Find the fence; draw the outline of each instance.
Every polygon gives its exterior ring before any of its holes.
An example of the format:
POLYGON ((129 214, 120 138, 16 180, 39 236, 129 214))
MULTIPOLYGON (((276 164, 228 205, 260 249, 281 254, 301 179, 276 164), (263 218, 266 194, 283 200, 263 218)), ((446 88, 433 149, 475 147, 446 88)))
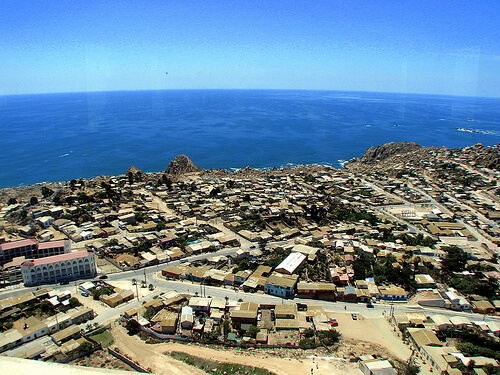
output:
POLYGON ((141 326, 140 329, 143 331, 156 337, 159 339, 166 340, 168 339, 173 340, 187 342, 193 342, 194 340, 190 338, 180 336, 176 335, 172 335, 159 333, 149 328, 141 326))
POLYGON ((131 360, 125 356, 109 348, 108 347, 108 352, 116 358, 122 361, 133 368, 137 371, 143 373, 149 373, 151 372, 144 368, 142 366, 131 360))

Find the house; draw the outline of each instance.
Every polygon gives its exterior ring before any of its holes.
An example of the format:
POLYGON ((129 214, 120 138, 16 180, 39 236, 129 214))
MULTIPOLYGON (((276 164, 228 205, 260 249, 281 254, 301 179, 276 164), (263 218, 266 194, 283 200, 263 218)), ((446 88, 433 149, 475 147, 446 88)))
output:
POLYGON ((463 311, 467 311, 471 309, 472 305, 463 297, 458 295, 458 294, 455 289, 450 288, 445 292, 443 294, 444 297, 449 300, 451 309, 454 310, 463 311))
POLYGON ((319 283, 297 282, 297 297, 304 298, 318 299, 331 300, 335 300, 337 287, 332 283, 319 283))
POLYGON ((453 326, 453 325, 448 318, 447 318, 443 315, 439 314, 435 314, 430 316, 430 317, 435 324, 437 329, 440 331, 447 331, 454 327, 453 326))
POLYGON ((134 298, 134 293, 130 290, 122 290, 119 292, 117 292, 110 295, 100 297, 101 301, 105 303, 111 307, 115 307, 134 298))
POLYGON ((81 329, 76 325, 72 325, 62 330, 51 335, 51 337, 54 343, 59 346, 63 343, 72 339, 76 339, 81 337, 81 329))
POLYGON ((420 328, 416 328, 408 327, 407 330, 409 337, 410 341, 416 349, 420 351, 422 347, 426 345, 435 346, 442 346, 441 342, 435 334, 431 330, 427 329, 420 328))
POLYGON ((194 313, 199 313, 197 312, 205 313, 209 313, 210 311, 211 298, 197 297, 192 297, 189 301, 189 307, 191 307, 194 313))
POLYGON ((230 317, 234 325, 238 327, 242 325, 256 325, 257 321, 258 305, 252 302, 243 302, 235 308, 230 311, 230 317))
POLYGON ((293 304, 280 304, 275 306, 275 318, 278 319, 295 319, 297 315, 297 305, 293 304))
POLYGON ((474 305, 472 309, 473 313, 487 314, 491 314, 495 313, 495 307, 493 304, 486 300, 482 300, 480 301, 474 301, 474 305))
POLYGON ((19 329, 19 333, 23 336, 22 340, 24 344, 25 343, 36 339, 47 334, 48 334, 49 330, 47 326, 41 321, 37 317, 31 316, 25 319, 24 329, 19 329))
POLYGON ((184 306, 181 311, 181 315, 180 322, 181 328, 184 329, 190 330, 193 328, 194 324, 194 317, 193 310, 192 308, 188 306, 184 306))
POLYGON ((390 360, 370 359, 371 360, 359 361, 359 368, 363 373, 365 375, 395 375, 397 374, 395 370, 389 361, 390 360))
POLYGON ((273 295, 284 298, 293 298, 295 291, 295 286, 297 285, 298 277, 297 275, 288 275, 277 273, 273 273, 267 280, 264 286, 265 293, 273 295))
POLYGON ((436 291, 419 291, 416 296, 419 305, 423 306, 434 307, 444 308, 446 304, 446 303, 445 299, 441 296, 441 294, 436 291))
POLYGON ((156 331, 166 334, 175 334, 177 326, 178 314, 165 309, 161 311, 154 317, 150 320, 155 322, 151 328, 156 331))
POLYGON ((500 337, 500 323, 496 321, 489 321, 487 324, 490 331, 494 336, 499 337, 500 337))
POLYGON ((430 364, 437 374, 451 374, 451 370, 457 367, 459 363, 459 359, 454 354, 460 353, 455 347, 451 346, 443 346, 427 345, 423 345, 420 350, 421 354, 429 364, 430 364))
POLYGON ((337 298, 339 301, 352 302, 356 302, 357 300, 357 295, 356 288, 349 286, 344 286, 346 287, 341 287, 337 288, 337 298))
POLYGON ((380 286, 379 289, 380 295, 380 299, 394 301, 406 300, 407 298, 407 293, 403 288, 394 286, 380 286))
MULTIPOLYGON (((90 319, 94 318, 94 313, 93 309, 86 307, 82 306, 78 306, 68 311, 71 321, 72 324, 79 324, 84 321, 90 319)), ((133 299, 133 294, 132 297, 133 299)))
POLYGON ((234 283, 238 285, 240 285, 244 283, 250 276, 252 273, 252 271, 248 270, 241 270, 243 271, 238 271, 234 276, 234 283))
POLYGON ((23 343, 23 337, 21 333, 17 330, 15 329, 11 329, 6 331, 2 332, 2 335, 0 335, 0 353, 20 345, 23 343))
POLYGON ((470 321, 467 317, 463 316, 454 316, 449 319, 453 326, 456 330, 464 330, 470 327, 471 326, 471 322, 470 321))
POLYGON ((417 274, 419 275, 415 275, 415 281, 417 285, 417 289, 431 289, 436 288, 436 283, 432 277, 430 275, 426 274, 417 274))

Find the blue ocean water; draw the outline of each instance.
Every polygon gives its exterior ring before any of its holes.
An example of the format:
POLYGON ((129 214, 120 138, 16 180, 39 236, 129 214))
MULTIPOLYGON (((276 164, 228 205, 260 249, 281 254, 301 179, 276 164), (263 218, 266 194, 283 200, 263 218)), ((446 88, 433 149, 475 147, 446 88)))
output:
POLYGON ((492 145, 500 142, 500 99, 404 94, 324 91, 239 90, 174 90, 156 91, 101 92, 0 96, 0 124, 3 136, 0 151, 0 188, 47 181, 62 181, 80 177, 89 178, 103 174, 114 175, 125 173, 130 165, 149 172, 162 171, 177 154, 186 154, 201 168, 242 168, 246 166, 257 168, 279 167, 289 164, 328 164, 338 167, 342 161, 361 156, 367 148, 393 141, 414 141, 424 146, 464 147, 478 143, 492 145), (458 128, 472 129, 481 133, 461 132, 458 128))

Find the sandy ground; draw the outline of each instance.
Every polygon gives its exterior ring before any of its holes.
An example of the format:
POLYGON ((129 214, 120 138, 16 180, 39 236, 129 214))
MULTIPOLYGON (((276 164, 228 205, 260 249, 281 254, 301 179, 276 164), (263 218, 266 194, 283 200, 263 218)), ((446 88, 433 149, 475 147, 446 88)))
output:
POLYGON ((118 268, 108 261, 104 259, 97 257, 96 259, 96 263, 98 268, 102 274, 108 274, 121 272, 121 269, 118 268))
POLYGON ((69 364, 89 367, 104 368, 106 369, 123 370, 136 372, 134 371, 136 370, 129 366, 120 360, 107 353, 107 350, 101 350, 71 362, 69 364))
POLYGON ((314 374, 318 375, 322 374, 327 375, 362 374, 355 363, 349 363, 331 356, 325 357, 288 358, 264 354, 260 351, 246 350, 229 350, 215 349, 193 344, 168 343, 154 344, 147 344, 136 336, 129 336, 123 327, 115 327, 112 331, 116 345, 122 353, 126 353, 129 357, 158 374, 206 374, 200 370, 173 359, 162 353, 174 351, 184 352, 196 356, 226 362, 237 363, 265 368, 279 375, 295 374, 299 375, 314 374))
MULTIPOLYGON (((378 354, 384 356, 391 356, 405 361, 411 354, 411 350, 403 342, 401 338, 384 317, 367 319, 361 314, 357 314, 359 320, 353 320, 351 314, 334 312, 336 313, 328 312, 329 316, 335 317, 339 323, 338 331, 342 333, 342 339, 356 340, 372 344, 373 348, 377 350, 377 353, 366 352, 361 354, 378 354)), ((370 349, 368 346, 366 349, 370 349)))
POLYGON ((197 374, 201 372, 169 357, 162 353, 174 351, 186 352, 192 355, 220 361, 237 363, 265 368, 279 375, 298 374, 311 374, 311 368, 314 374, 361 374, 356 363, 350 363, 349 359, 363 355, 375 355, 386 358, 398 358, 405 361, 412 353, 384 317, 369 319, 365 319, 362 314, 358 314, 358 320, 353 321, 350 313, 330 313, 339 323, 338 329, 342 334, 342 339, 336 351, 328 354, 318 354, 322 351, 297 351, 281 349, 263 349, 247 350, 214 348, 195 344, 185 344, 172 342, 157 344, 147 344, 136 336, 129 336, 123 328, 119 326, 113 329, 116 345, 119 349, 144 366, 149 367, 157 374, 197 374))

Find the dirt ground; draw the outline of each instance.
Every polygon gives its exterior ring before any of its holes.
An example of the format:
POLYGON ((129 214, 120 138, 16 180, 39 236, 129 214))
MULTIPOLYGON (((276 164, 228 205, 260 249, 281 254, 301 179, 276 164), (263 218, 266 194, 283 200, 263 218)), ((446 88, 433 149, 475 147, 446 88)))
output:
POLYGON ((329 316, 335 317, 339 323, 337 330, 342 333, 342 343, 347 339, 353 342, 359 342, 365 348, 358 348, 364 351, 362 354, 376 354, 383 357, 391 357, 398 358, 405 361, 411 354, 411 350, 403 342, 399 335, 387 321, 384 317, 367 319, 361 314, 357 314, 359 319, 354 321, 349 313, 328 312, 329 316), (367 351, 368 349, 375 350, 374 352, 367 351))
POLYGON ((354 374, 362 374, 356 364, 347 362, 342 358, 338 358, 333 354, 321 350, 317 351, 293 350, 276 349, 260 350, 237 349, 237 350, 215 348, 194 344, 184 344, 171 342, 158 344, 147 344, 136 336, 129 336, 123 327, 115 327, 112 331, 115 341, 115 345, 122 353, 126 353, 129 357, 158 374, 204 374, 204 372, 173 359, 162 353, 177 351, 204 358, 225 362, 237 363, 265 368, 279 375, 295 374, 300 375, 313 373, 318 375, 323 374, 335 375, 354 374))
POLYGON ((203 374, 200 370, 173 359, 164 353, 175 351, 187 353, 196 356, 224 362, 229 362, 265 368, 279 375, 298 374, 334 374, 361 374, 357 364, 349 361, 363 355, 374 355, 385 358, 406 360, 412 353, 384 317, 367 319, 362 314, 358 314, 358 320, 353 321, 350 313, 328 312, 329 316, 335 317, 339 323, 338 329, 342 334, 342 339, 335 351, 329 352, 322 348, 312 350, 290 349, 236 349, 204 346, 196 344, 187 344, 172 342, 153 344, 148 344, 136 336, 128 336, 124 328, 119 326, 112 329, 112 333, 115 339, 115 345, 122 353, 126 353, 129 357, 158 374, 203 374))
POLYGON ((131 371, 135 371, 135 370, 123 362, 109 354, 108 354, 107 350, 100 350, 89 355, 76 360, 69 363, 72 365, 84 366, 89 367, 110 369, 131 371))
POLYGON ((96 260, 97 267, 100 269, 101 273, 106 274, 121 272, 121 270, 108 261, 104 259, 97 257, 96 260))

